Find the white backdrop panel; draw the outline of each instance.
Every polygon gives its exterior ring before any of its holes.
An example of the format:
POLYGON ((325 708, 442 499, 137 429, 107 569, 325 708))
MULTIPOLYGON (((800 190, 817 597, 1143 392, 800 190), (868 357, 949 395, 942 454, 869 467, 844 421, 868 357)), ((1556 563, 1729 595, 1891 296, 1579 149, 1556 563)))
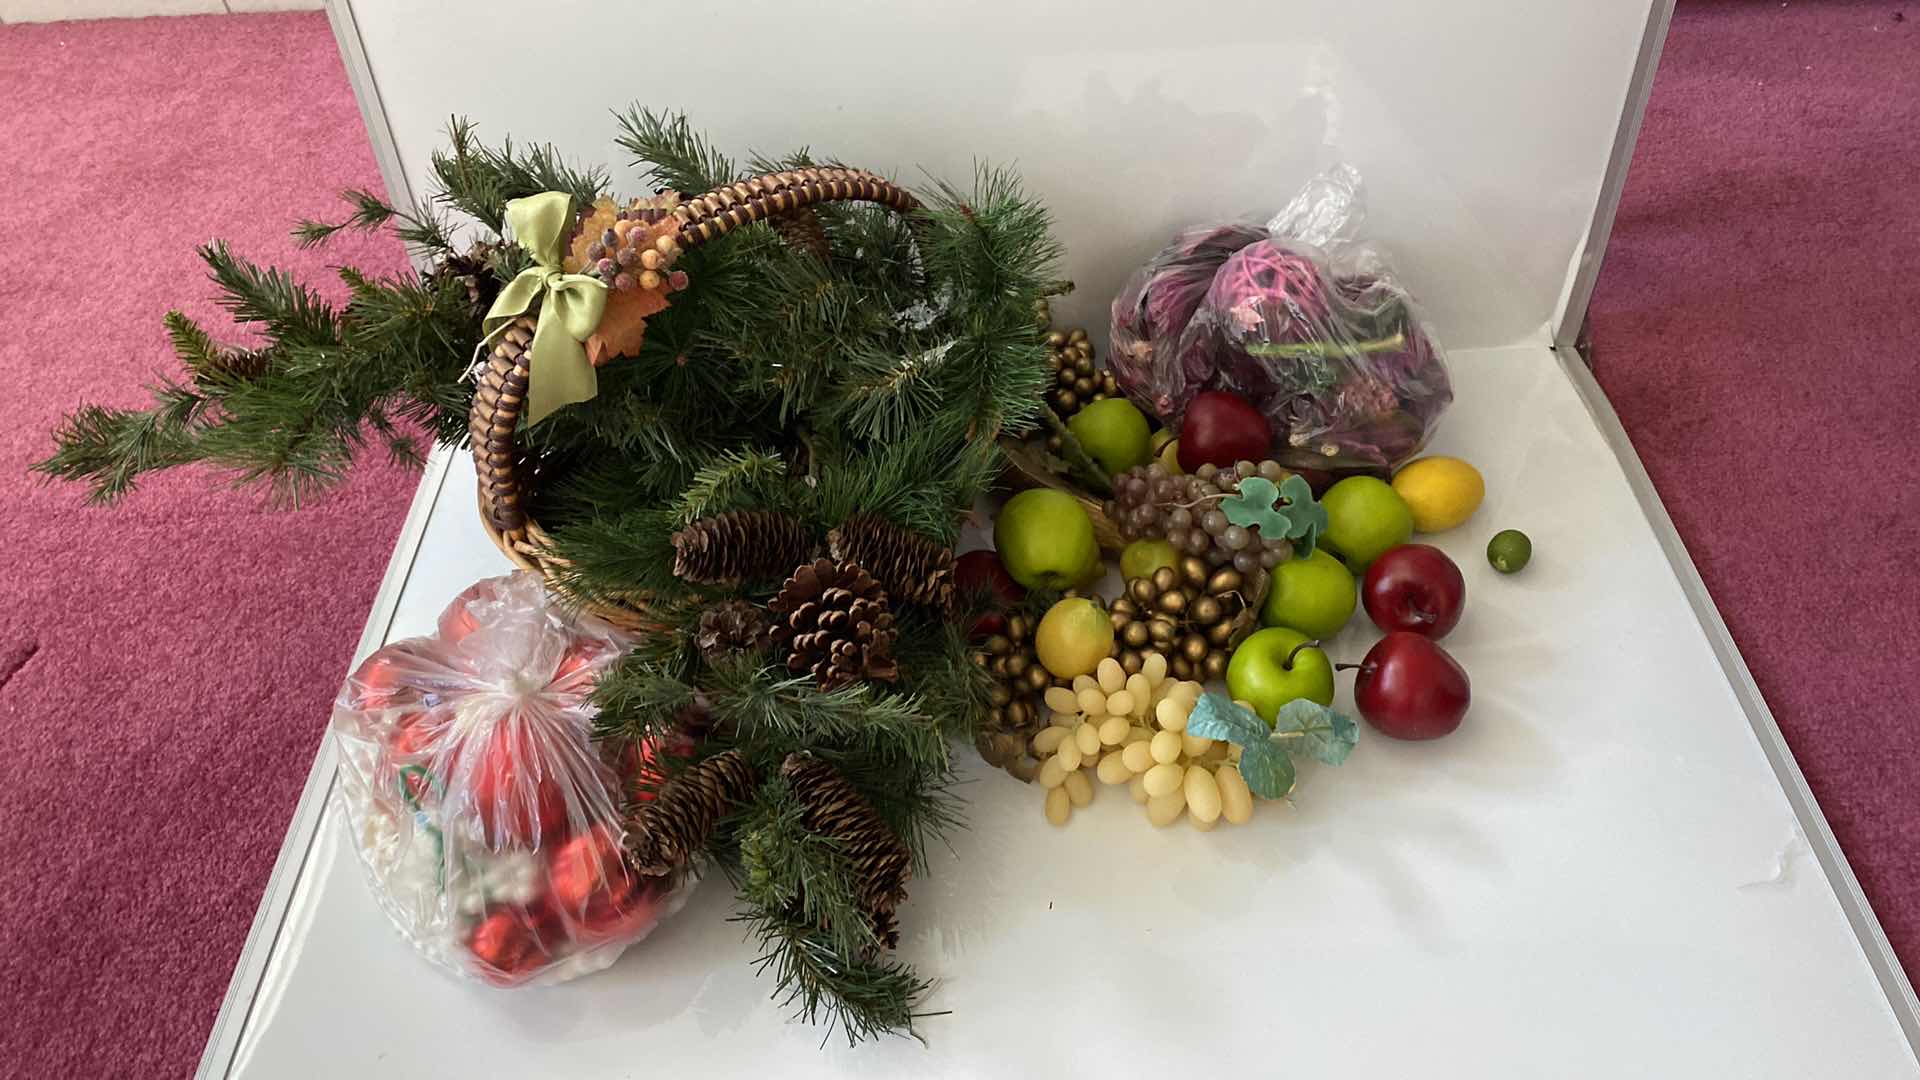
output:
MULTIPOLYGON (((410 184, 425 193, 428 157, 453 113, 479 121, 483 137, 551 141, 581 161, 625 165, 608 111, 633 101, 685 111, 727 149, 782 153, 799 145, 918 184, 926 172, 962 181, 978 158, 1015 165, 1056 212, 1078 292, 1056 310, 1070 322, 1104 326, 1105 306, 1127 274, 1180 225, 1211 217, 1270 213, 1317 169, 1336 159, 1353 162, 1368 180, 1373 233, 1388 245, 1450 346, 1495 346, 1527 339, 1548 323, 1595 205, 1649 5, 1645 0, 1477 0, 1469 4, 1406 0, 1214 0, 1182 4, 1129 0, 1079 4, 981 0, 965 3, 739 1, 722 7, 573 0, 467 0, 454 10, 435 0, 351 0, 364 45, 410 184)), ((641 193, 640 177, 616 168, 621 191, 641 193)))

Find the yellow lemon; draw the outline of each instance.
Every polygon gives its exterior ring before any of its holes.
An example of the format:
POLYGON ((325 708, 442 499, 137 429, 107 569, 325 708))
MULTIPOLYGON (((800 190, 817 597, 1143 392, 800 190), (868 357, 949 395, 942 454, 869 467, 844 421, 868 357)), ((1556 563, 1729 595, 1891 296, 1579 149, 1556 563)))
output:
POLYGON ((1481 504, 1485 493, 1484 479, 1476 468, 1464 460, 1443 456, 1430 456, 1408 463, 1393 478, 1392 485, 1411 510, 1415 529, 1423 533, 1435 533, 1454 528, 1467 520, 1481 504))
POLYGON ((1107 658, 1113 650, 1114 632, 1109 615, 1089 599, 1073 597, 1060 600, 1044 614, 1035 632, 1034 646, 1037 657, 1043 666, 1056 677, 1066 679, 1093 673, 1101 660, 1107 658))

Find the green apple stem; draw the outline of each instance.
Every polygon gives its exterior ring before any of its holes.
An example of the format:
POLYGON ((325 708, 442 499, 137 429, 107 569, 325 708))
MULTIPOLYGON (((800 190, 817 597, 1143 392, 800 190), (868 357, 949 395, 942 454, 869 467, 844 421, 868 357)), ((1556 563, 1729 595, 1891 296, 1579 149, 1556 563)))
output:
POLYGON ((1288 654, 1282 664, 1284 670, 1292 671, 1294 661, 1300 651, 1304 649, 1320 647, 1321 642, 1317 639, 1310 639, 1295 646, 1288 654))

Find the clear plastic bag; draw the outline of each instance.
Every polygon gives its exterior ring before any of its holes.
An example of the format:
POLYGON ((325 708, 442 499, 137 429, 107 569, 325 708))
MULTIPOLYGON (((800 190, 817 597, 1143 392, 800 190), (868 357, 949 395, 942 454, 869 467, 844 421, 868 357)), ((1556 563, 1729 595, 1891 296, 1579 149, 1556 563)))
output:
POLYGON ((480 581, 444 609, 435 636, 395 642, 370 656, 346 682, 333 709, 331 730, 340 754, 338 798, 375 895, 402 934, 433 962, 500 986, 556 982, 603 968, 682 904, 691 883, 639 876, 624 861, 621 807, 647 761, 647 748, 595 743, 588 697, 595 682, 632 644, 627 635, 597 620, 566 613, 551 601, 538 575, 525 572, 480 581))
POLYGON ((1381 253, 1353 239, 1364 215, 1359 175, 1344 164, 1315 177, 1267 226, 1221 225, 1186 230, 1135 274, 1113 305, 1111 366, 1124 392, 1176 428, 1189 400, 1204 390, 1228 390, 1246 397, 1267 416, 1276 435, 1275 458, 1296 468, 1380 470, 1417 454, 1453 396, 1441 348, 1381 253))

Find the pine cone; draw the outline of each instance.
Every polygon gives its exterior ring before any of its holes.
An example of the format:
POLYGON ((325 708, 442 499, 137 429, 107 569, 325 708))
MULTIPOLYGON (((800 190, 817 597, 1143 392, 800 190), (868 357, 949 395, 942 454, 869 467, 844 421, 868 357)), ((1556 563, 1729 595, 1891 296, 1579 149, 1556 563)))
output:
POLYGON ((768 607, 783 619, 773 630, 773 641, 788 649, 787 668, 796 673, 811 671, 822 690, 830 690, 865 679, 893 681, 899 670, 891 655, 895 632, 886 594, 878 582, 856 562, 821 559, 797 569, 768 607))
POLYGON ((198 379, 205 379, 216 375, 245 380, 255 379, 265 374, 273 359, 271 352, 265 349, 230 348, 221 351, 210 370, 200 367, 195 367, 194 374, 198 379))
POLYGON ((813 548, 805 527, 797 518, 774 510, 725 513, 696 520, 672 535, 671 541, 676 553, 674 572, 676 576, 700 584, 732 586, 744 580, 776 578, 807 557, 813 548))
POLYGON ((812 209, 808 208, 770 218, 768 222, 784 242, 798 250, 825 261, 831 254, 829 238, 817 214, 812 209))
POLYGON ((495 245, 482 242, 474 244, 466 253, 445 256, 423 275, 423 283, 435 288, 444 280, 455 280, 464 286, 474 322, 479 322, 491 307, 501 289, 501 283, 490 264, 497 249, 495 245))
POLYGON ((875 935, 888 949, 897 945, 899 936, 893 909, 906 898, 906 885, 912 875, 912 853, 855 788, 828 763, 807 753, 795 753, 785 758, 780 771, 804 809, 803 820, 809 831, 838 839, 855 875, 854 896, 872 920, 875 935))
POLYGON ((830 557, 859 563, 880 582, 892 599, 945 609, 950 608, 954 595, 954 557, 951 549, 939 545, 923 535, 896 525, 874 513, 858 513, 828 534, 830 557))
POLYGON ((629 813, 627 845, 630 858, 639 873, 659 877, 678 871, 705 845, 717 821, 737 802, 749 796, 759 779, 739 751, 727 751, 691 766, 666 784, 651 801, 639 804, 629 813))
POLYGON ((738 600, 728 600, 702 611, 694 641, 702 655, 710 661, 734 652, 757 652, 765 648, 771 637, 771 630, 761 610, 753 604, 738 600))

